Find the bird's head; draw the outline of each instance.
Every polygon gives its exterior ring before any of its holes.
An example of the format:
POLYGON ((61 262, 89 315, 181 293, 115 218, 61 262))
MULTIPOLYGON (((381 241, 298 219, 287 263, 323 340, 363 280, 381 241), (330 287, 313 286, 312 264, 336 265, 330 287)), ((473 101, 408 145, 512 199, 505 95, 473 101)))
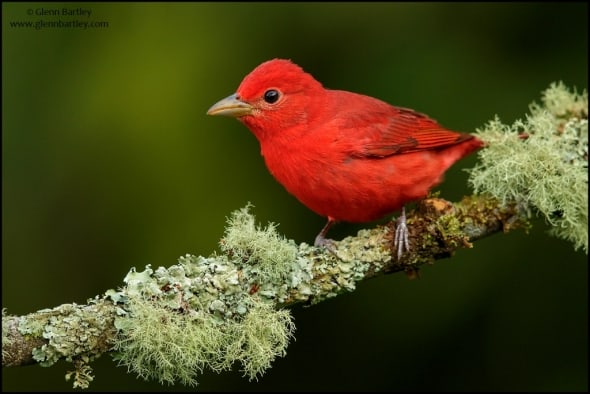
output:
POLYGON ((288 60, 274 59, 263 63, 257 67, 243 79, 235 94, 221 100, 215 104, 207 111, 207 115, 218 115, 234 117, 243 122, 255 135, 261 141, 272 135, 298 125, 305 125, 315 114, 316 109, 321 108, 317 101, 322 99, 324 90, 321 84, 295 64, 288 60))

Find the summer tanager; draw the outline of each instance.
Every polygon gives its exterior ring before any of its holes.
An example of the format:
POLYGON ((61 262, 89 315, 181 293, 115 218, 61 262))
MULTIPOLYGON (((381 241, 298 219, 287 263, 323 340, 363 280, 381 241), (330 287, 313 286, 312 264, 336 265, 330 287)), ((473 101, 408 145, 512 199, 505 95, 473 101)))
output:
POLYGON ((409 248, 404 204, 425 197, 431 188, 442 181, 443 173, 456 161, 483 146, 482 141, 471 135, 447 130, 427 116, 410 109, 396 107, 372 97, 345 91, 327 89, 310 75, 289 60, 275 59, 261 64, 243 79, 236 93, 216 103, 208 110, 207 114, 235 117, 247 126, 259 141, 262 155, 271 174, 292 194, 317 214, 327 217, 328 222, 315 239, 315 246, 327 246, 332 242, 325 237, 332 224, 338 221, 361 222, 376 220, 391 212, 403 209, 396 228, 395 243, 399 256, 409 248))

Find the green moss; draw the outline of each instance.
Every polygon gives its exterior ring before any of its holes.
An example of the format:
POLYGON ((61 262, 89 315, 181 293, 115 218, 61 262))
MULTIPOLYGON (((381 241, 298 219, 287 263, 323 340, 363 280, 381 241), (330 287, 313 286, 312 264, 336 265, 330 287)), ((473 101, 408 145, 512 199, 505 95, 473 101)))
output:
POLYGON ((576 249, 581 248, 588 254, 588 97, 586 92, 579 94, 570 91, 562 84, 553 84, 544 92, 541 105, 533 103, 525 120, 518 120, 511 125, 505 125, 497 117, 478 132, 478 136, 489 145, 479 152, 480 162, 471 172, 470 182, 478 193, 488 193, 503 202, 517 202, 542 215, 552 227, 551 233, 572 243, 576 249))
POLYGON ((436 227, 437 231, 448 246, 452 247, 453 249, 462 246, 469 245, 468 238, 461 228, 463 224, 455 214, 446 214, 439 217, 436 221, 436 227))

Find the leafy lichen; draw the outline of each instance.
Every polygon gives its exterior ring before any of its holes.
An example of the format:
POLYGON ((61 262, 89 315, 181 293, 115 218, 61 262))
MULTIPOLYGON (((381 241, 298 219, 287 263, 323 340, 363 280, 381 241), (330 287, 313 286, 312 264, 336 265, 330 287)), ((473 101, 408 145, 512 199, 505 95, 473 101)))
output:
MULTIPOLYGON (((74 365, 74 370, 66 374, 66 379, 74 378, 74 388, 87 388, 93 378, 92 369, 88 364, 109 350, 111 345, 108 340, 113 332, 112 303, 96 297, 90 300, 87 305, 65 304, 52 309, 46 309, 18 318, 14 327, 22 341, 23 348, 31 347, 27 352, 30 357, 44 367, 48 367, 62 359, 74 365)), ((3 315, 3 326, 5 320, 3 315)))
POLYGON ((518 120, 511 125, 503 124, 498 117, 491 121, 482 129, 478 131, 478 136, 487 143, 487 147, 479 152, 480 162, 471 172, 470 181, 477 193, 489 193, 504 203, 509 202, 517 202, 541 214, 552 227, 551 233, 573 243, 575 249, 581 248, 588 254, 588 94, 584 91, 581 95, 570 91, 561 83, 554 83, 543 93, 541 105, 534 103, 530 105, 530 113, 525 120, 518 120))
POLYGON ((87 389, 92 381, 94 380, 93 369, 87 364, 88 360, 76 360, 74 363, 75 369, 66 373, 66 381, 73 380, 73 388, 87 389))

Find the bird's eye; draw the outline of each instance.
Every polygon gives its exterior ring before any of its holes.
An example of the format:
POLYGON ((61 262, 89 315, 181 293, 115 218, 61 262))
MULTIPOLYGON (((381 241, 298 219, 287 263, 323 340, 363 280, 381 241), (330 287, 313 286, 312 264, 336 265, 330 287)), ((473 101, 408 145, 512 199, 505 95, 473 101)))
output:
POLYGON ((273 89, 269 89, 271 90, 267 90, 264 94, 264 101, 270 104, 275 104, 273 103, 277 102, 280 97, 280 93, 277 90, 273 89))

